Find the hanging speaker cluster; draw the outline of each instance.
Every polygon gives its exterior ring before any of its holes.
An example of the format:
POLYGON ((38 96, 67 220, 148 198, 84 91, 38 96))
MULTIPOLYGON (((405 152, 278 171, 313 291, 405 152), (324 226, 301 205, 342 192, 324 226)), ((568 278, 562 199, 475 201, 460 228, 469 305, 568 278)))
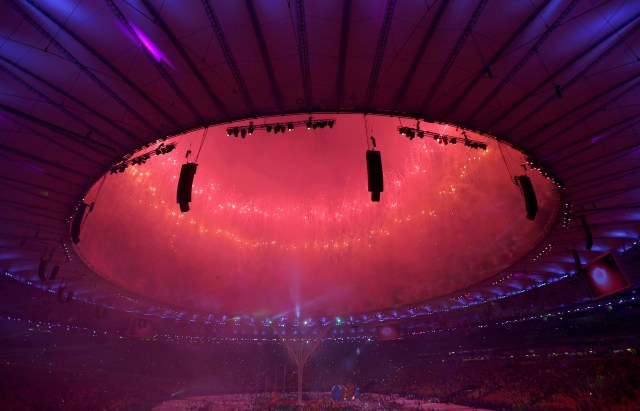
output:
POLYGON ((56 265, 52 268, 51 272, 48 277, 46 273, 48 263, 52 260, 50 256, 49 259, 45 259, 43 255, 40 261, 38 269, 38 276, 40 280, 44 282, 48 279, 54 281, 57 276, 60 266, 56 265))
POLYGON ((83 202, 78 208, 75 213, 71 227, 71 238, 73 243, 76 244, 80 242, 80 234, 81 226, 86 210, 89 205, 83 202))
POLYGON ((582 272, 582 265, 580 257, 578 251, 575 249, 571 249, 570 252, 573 259, 574 260, 575 274, 581 274, 582 272))
POLYGON ((533 186, 529 177, 525 175, 515 176, 514 178, 516 183, 520 188, 524 198, 526 211, 527 215, 527 219, 534 220, 536 215, 538 211, 538 205, 537 200, 533 186))
POLYGON ((181 212, 186 212, 190 210, 189 204, 192 200, 192 187, 194 178, 197 168, 198 164, 194 163, 187 163, 182 165, 181 171, 178 183, 177 192, 177 202, 180 206, 181 212))
POLYGON ((366 157, 368 180, 368 191, 371 192, 371 200, 374 202, 380 202, 380 193, 384 191, 383 180, 383 173, 382 168, 381 155, 379 151, 371 150, 366 150, 366 157))
POLYGON ((585 233, 586 242, 585 246, 586 250, 591 250, 593 245, 593 240, 591 231, 586 219, 587 218, 583 215, 579 216, 580 221, 583 229, 585 233))

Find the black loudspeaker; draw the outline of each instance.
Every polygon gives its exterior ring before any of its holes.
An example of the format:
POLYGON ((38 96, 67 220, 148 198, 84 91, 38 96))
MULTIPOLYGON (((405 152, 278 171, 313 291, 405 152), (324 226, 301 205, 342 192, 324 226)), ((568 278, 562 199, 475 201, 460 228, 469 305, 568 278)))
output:
POLYGON ((45 273, 47 265, 49 261, 50 260, 41 259, 38 270, 38 276, 41 281, 45 281, 46 280, 46 276, 45 273))
POLYGON ((382 168, 381 155, 379 151, 367 150, 366 153, 367 170, 368 178, 368 191, 371 192, 371 200, 375 202, 380 202, 380 193, 384 191, 383 180, 383 173, 382 168))
POLYGON ((73 243, 76 244, 80 242, 80 236, 79 238, 81 226, 84 214, 88 206, 86 203, 82 203, 79 207, 75 214, 71 227, 71 238, 73 243))
POLYGON ((580 258, 577 250, 575 249, 571 249, 570 251, 572 255, 574 261, 575 267, 575 273, 578 274, 582 273, 582 266, 580 258))
POLYGON ((515 180, 521 189, 524 197, 525 204, 527 215, 528 220, 534 220, 538 210, 538 205, 536 196, 534 190, 533 186, 529 177, 525 175, 515 176, 515 180))
POLYGON ((56 277, 58 273, 60 267, 57 265, 56 264, 53 268, 51 273, 49 279, 54 280, 55 280, 56 277))
POLYGON ((586 218, 583 214, 583 216, 579 216, 579 218, 586 236, 586 250, 591 250, 593 245, 593 240, 590 228, 586 220, 586 218))
POLYGON ((197 163, 187 163, 182 165, 181 171, 178 183, 177 192, 177 203, 179 203, 181 212, 185 212, 189 211, 189 204, 192 198, 191 195, 194 176, 196 172, 197 167, 197 163))

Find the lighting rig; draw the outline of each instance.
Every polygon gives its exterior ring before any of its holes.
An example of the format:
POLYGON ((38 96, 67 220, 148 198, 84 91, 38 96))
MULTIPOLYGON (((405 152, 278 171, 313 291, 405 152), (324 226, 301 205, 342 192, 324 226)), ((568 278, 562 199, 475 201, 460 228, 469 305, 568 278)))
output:
POLYGON ((537 255, 533 257, 533 261, 537 262, 538 261, 546 254, 552 250, 553 246, 553 244, 551 243, 549 243, 539 251, 537 255))
POLYGON ((563 227, 564 229, 568 229, 570 224, 570 221, 572 217, 572 203, 570 202, 565 202, 564 206, 563 215, 563 227))
MULTIPOLYGON (((417 137, 421 139, 427 137, 431 137, 440 144, 444 144, 444 145, 461 143, 470 148, 477 149, 487 150, 487 144, 485 143, 469 139, 465 131, 461 131, 462 137, 451 136, 420 129, 420 121, 418 121, 415 128, 402 126, 396 127, 400 134, 412 140, 417 137)), ((559 188, 564 188, 563 183, 552 172, 545 168, 540 166, 532 157, 527 157, 525 161, 527 166, 533 170, 538 170, 542 176, 549 180, 559 188)))
POLYGON ((457 137, 420 129, 420 122, 418 122, 415 128, 401 126, 397 128, 400 134, 412 140, 417 137, 421 139, 428 137, 432 138, 440 144, 448 145, 449 144, 455 145, 459 142, 470 148, 487 150, 487 144, 485 143, 469 139, 464 130, 462 133, 463 137, 457 137))
POLYGON ((562 182, 552 173, 547 169, 539 165, 536 160, 528 156, 525 161, 529 168, 533 170, 538 170, 542 176, 550 180, 559 188, 564 188, 562 182))
POLYGON ((130 165, 134 165, 143 164, 153 156, 158 156, 166 154, 172 151, 176 148, 176 144, 172 143, 165 145, 165 143, 161 143, 158 147, 134 158, 124 160, 118 163, 111 167, 110 174, 115 174, 124 172, 128 167, 130 165))
POLYGON ((252 135, 255 131, 262 130, 266 131, 268 133, 272 132, 276 134, 280 132, 284 133, 288 131, 292 131, 297 127, 305 127, 309 129, 325 128, 326 127, 333 128, 336 122, 335 118, 325 119, 314 119, 310 116, 307 120, 281 122, 279 123, 273 123, 255 124, 251 120, 247 126, 236 126, 226 128, 227 136, 232 136, 244 138, 248 135, 252 135))

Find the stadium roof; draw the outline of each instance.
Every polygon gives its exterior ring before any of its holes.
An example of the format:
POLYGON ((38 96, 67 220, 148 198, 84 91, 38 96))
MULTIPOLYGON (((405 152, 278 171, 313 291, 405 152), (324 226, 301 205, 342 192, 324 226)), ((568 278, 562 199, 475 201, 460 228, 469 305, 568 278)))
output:
MULTIPOLYGON (((145 0, 65 1, 8 0, 0 6, 0 243, 0 266, 6 276, 47 290, 62 290, 81 300, 135 311, 161 313, 164 306, 200 315, 289 316, 298 306, 309 316, 400 311, 400 315, 440 306, 459 305, 516 292, 575 273, 574 248, 584 263, 607 250, 625 251, 640 239, 640 156, 638 130, 640 118, 640 3, 634 0, 493 2, 489 1, 292 1, 172 2, 145 0), (427 222, 418 220, 391 246, 377 239, 376 259, 358 249, 326 242, 314 255, 295 258, 296 252, 249 247, 248 237, 301 245, 316 238, 343 239, 378 218, 365 210, 365 217, 349 217, 332 232, 323 226, 304 238, 304 224, 283 220, 289 231, 280 234, 262 218, 225 215, 192 223, 244 237, 235 246, 227 240, 208 272, 234 275, 204 299, 211 304, 190 301, 193 294, 217 283, 199 281, 203 264, 176 272, 173 262, 183 257, 185 248, 206 256, 210 242, 187 242, 181 230, 183 249, 172 252, 158 247, 151 226, 172 220, 148 217, 146 226, 137 224, 143 207, 112 224, 121 197, 131 194, 137 172, 166 170, 167 209, 178 212, 174 197, 180 163, 194 160, 207 129, 194 189, 205 182, 229 187, 237 176, 238 191, 223 190, 225 201, 206 203, 209 207, 227 206, 232 196, 246 207, 272 215, 291 207, 297 219, 322 206, 334 211, 359 183, 366 201, 356 197, 357 207, 369 207, 364 160, 369 135, 376 135, 385 166, 385 189, 379 206, 388 208, 394 198, 407 217, 428 193, 414 191, 428 180, 413 180, 412 195, 395 194, 393 159, 420 146, 435 150, 429 172, 453 179, 470 152, 482 156, 482 151, 460 145, 445 148, 434 139, 408 140, 398 133, 397 126, 416 127, 419 120, 424 130, 463 139, 462 131, 489 146, 487 170, 478 172, 456 206, 454 238, 436 248, 415 230, 427 222), (525 175, 531 176, 542 207, 533 233, 516 231, 526 225, 523 202, 514 184, 515 200, 501 208, 500 184, 482 188, 479 177, 525 175), (229 127, 306 121, 310 115, 317 119, 335 119, 335 126, 295 140, 295 132, 270 145, 264 129, 243 141, 222 134, 229 127), (415 284, 442 278, 444 267, 430 278, 430 262, 417 257, 423 240, 430 259, 441 256, 447 263, 477 254, 483 259, 463 276, 458 266, 450 282, 401 294, 390 285, 397 280, 403 291, 415 284), (292 267, 349 268, 336 277, 317 270, 307 275, 306 285, 298 287, 290 276, 277 284, 284 260, 292 267), (177 144, 176 150, 112 175, 110 170, 162 145, 177 144), (70 238, 71 222, 81 202, 96 203, 83 217, 82 239, 76 249, 70 238), (309 297, 318 286, 339 290, 344 281, 347 291, 334 298, 309 297), (126 241, 134 230, 152 246, 126 254, 136 243, 126 241), (494 245, 470 235, 472 219, 482 225, 482 233, 495 239, 494 245), (276 274, 260 280, 258 260, 272 263, 276 274), (300 178, 292 164, 328 178, 300 178), (251 306, 251 297, 266 290, 274 297, 251 306), (262 170, 287 170, 262 181, 262 170), (506 229, 514 212, 515 233, 506 229), (117 232, 120 222, 136 229, 117 232), (386 277, 377 276, 376 266, 385 267, 386 277), (366 281, 352 281, 351 276, 372 276, 366 281), (60 267, 55 279, 49 279, 54 266, 60 267), (352 164, 344 153, 359 155, 352 164), (244 157, 232 159, 235 147, 244 157), (311 191, 327 188, 325 197, 311 191), (135 272, 121 269, 137 263, 135 272), (121 259, 121 265, 100 265, 121 259), (393 292, 376 298, 384 288, 393 292), (244 286, 241 274, 250 271, 244 286), (530 158, 526 171, 519 165, 530 158), (501 250, 499 261, 489 261, 501 250)), ((397 166, 425 164, 405 154, 397 166)), ((199 217, 195 191, 192 209, 184 219, 199 217)), ((390 223, 399 215, 386 213, 379 218, 390 223)), ((376 226, 382 236, 389 225, 376 226)))

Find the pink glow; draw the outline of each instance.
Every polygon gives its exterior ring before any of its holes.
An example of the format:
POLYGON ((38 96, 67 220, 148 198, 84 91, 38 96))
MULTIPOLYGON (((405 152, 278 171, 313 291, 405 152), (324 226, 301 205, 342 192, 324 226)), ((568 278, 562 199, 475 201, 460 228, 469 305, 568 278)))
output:
POLYGON ((153 56, 158 62, 163 61, 167 64, 173 68, 174 67, 170 60, 167 58, 160 48, 153 43, 145 34, 142 30, 138 29, 135 25, 131 24, 131 26, 136 34, 136 35, 153 56))
MULTIPOLYGON (((367 144, 361 115, 340 115, 334 129, 297 130, 277 135, 260 131, 244 139, 226 135, 226 126, 210 128, 194 181, 191 211, 181 214, 175 200, 178 176, 187 148, 196 153, 202 131, 175 138, 179 147, 170 154, 153 158, 143 165, 130 167, 124 174, 109 175, 83 228, 83 239, 77 248, 83 259, 103 277, 127 289, 161 301, 213 312, 270 317, 280 315, 292 317, 298 305, 302 316, 336 315, 404 305, 449 293, 470 286, 508 267, 534 247, 556 217, 559 202, 554 186, 536 173, 531 174, 540 209, 534 222, 526 220, 523 200, 506 169, 495 141, 487 140, 490 151, 474 150, 460 144, 444 146, 428 138, 410 141, 397 133, 398 118, 371 117, 367 118, 382 154, 385 184, 380 203, 372 203, 367 189, 365 155, 367 144)), ((516 170, 523 161, 522 155, 503 146, 510 167, 516 170)), ((422 127, 457 136, 456 129, 422 123, 422 127)), ((267 120, 271 122, 304 119, 300 117, 267 120)), ((85 198, 93 202, 98 185, 85 198)), ((485 140, 468 132, 471 139, 485 140)))

